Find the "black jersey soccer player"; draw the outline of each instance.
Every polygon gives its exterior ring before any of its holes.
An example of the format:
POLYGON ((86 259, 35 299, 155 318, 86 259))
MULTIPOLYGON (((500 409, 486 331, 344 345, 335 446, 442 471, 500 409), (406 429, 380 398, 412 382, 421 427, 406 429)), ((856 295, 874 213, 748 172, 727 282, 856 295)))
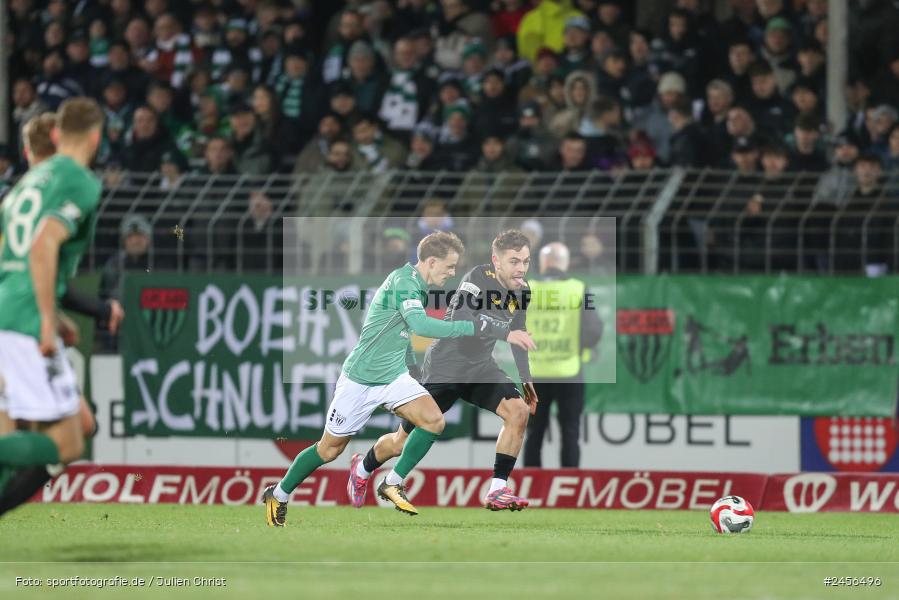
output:
MULTIPOLYGON (((494 473, 484 504, 490 510, 520 510, 528 506, 528 501, 513 494, 506 483, 521 449, 529 415, 536 410, 537 398, 530 375, 527 352, 513 345, 512 351, 524 390, 523 395, 505 372, 501 369, 492 356, 497 337, 471 337, 437 340, 427 350, 421 371, 421 382, 445 414, 459 398, 503 418, 503 426, 497 440, 494 473)), ((525 311, 527 303, 527 283, 525 278, 530 262, 529 240, 519 230, 507 230, 497 236, 492 244, 492 263, 475 267, 465 275, 447 305, 445 320, 470 320, 478 313, 487 314, 507 328, 510 344, 515 337, 527 338, 529 347, 533 349, 533 343, 525 329, 525 311)), ((348 494, 352 504, 358 508, 364 504, 368 479, 372 472, 388 460, 400 454, 407 436, 415 426, 404 422, 396 432, 382 436, 365 455, 353 455, 348 484, 348 494)))

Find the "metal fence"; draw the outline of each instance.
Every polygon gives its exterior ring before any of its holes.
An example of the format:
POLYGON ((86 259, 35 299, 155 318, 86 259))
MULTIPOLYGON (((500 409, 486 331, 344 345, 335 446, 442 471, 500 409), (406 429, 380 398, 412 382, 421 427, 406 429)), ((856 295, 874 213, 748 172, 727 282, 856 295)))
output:
POLYGON ((86 269, 98 269, 120 249, 122 225, 132 214, 145 217, 154 231, 147 268, 161 270, 278 272, 282 265, 283 217, 363 217, 376 220, 384 226, 414 228, 424 205, 442 204, 453 217, 492 217, 514 227, 529 218, 553 217, 575 224, 589 236, 592 223, 602 217, 615 217, 618 272, 835 273, 891 272, 899 262, 899 186, 891 179, 877 182, 872 189, 862 189, 849 173, 790 173, 774 177, 730 171, 673 169, 642 172, 477 173, 393 171, 381 174, 363 172, 304 175, 226 176, 190 174, 173 183, 157 173, 116 173, 107 177, 99 212, 96 243, 87 257, 86 269))

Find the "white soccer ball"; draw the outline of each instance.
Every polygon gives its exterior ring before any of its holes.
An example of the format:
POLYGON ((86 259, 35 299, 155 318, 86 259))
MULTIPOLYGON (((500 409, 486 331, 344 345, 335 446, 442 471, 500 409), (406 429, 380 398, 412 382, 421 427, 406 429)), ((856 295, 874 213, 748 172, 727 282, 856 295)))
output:
POLYGON ((754 510, 750 503, 741 497, 737 496, 726 496, 716 501, 711 507, 710 516, 713 527, 717 533, 732 534, 748 532, 752 528, 754 521, 754 510))

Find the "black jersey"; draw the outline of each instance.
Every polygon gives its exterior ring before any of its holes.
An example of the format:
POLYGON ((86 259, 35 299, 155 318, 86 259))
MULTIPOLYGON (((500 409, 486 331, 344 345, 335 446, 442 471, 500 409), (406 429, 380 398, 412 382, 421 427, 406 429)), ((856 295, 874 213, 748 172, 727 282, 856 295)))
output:
MULTIPOLYGON (((444 321, 475 320, 480 312, 510 324, 510 330, 524 330, 526 321, 526 298, 521 291, 512 291, 504 287, 498 280, 491 264, 477 266, 466 273, 455 292, 450 295, 444 321)), ((493 382, 499 377, 506 378, 492 356, 497 339, 490 337, 473 336, 448 339, 439 339, 428 348, 422 368, 422 383, 493 382)), ((531 381, 526 351, 513 346, 512 351, 522 381, 531 381)))

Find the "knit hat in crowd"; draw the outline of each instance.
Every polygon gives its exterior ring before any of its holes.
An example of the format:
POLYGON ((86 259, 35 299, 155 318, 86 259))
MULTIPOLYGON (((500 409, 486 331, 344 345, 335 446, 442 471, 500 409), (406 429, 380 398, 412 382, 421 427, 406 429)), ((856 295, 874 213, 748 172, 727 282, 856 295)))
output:
POLYGON ((765 28, 765 33, 777 30, 792 31, 792 26, 788 20, 784 17, 780 16, 777 16, 768 21, 765 28))
POLYGON ((246 20, 239 18, 233 18, 228 20, 226 27, 226 30, 237 30, 247 32, 249 28, 246 20))
POLYGON ((152 236, 152 227, 145 217, 137 214, 133 214, 124 218, 120 230, 122 240, 132 233, 140 233, 149 237, 152 236))
POLYGON ((586 17, 582 16, 573 16, 568 18, 565 22, 565 30, 568 30, 570 28, 577 28, 583 31, 588 32, 590 31, 590 22, 586 17))
POLYGON ((483 58, 486 58, 487 53, 485 48, 479 39, 475 39, 464 46, 462 54, 463 61, 474 55, 479 55, 483 58))
POLYGON ((443 114, 444 120, 448 120, 448 119, 453 113, 457 113, 461 114, 464 118, 469 119, 470 115, 470 111, 467 105, 462 103, 455 103, 448 106, 444 109, 443 114))

